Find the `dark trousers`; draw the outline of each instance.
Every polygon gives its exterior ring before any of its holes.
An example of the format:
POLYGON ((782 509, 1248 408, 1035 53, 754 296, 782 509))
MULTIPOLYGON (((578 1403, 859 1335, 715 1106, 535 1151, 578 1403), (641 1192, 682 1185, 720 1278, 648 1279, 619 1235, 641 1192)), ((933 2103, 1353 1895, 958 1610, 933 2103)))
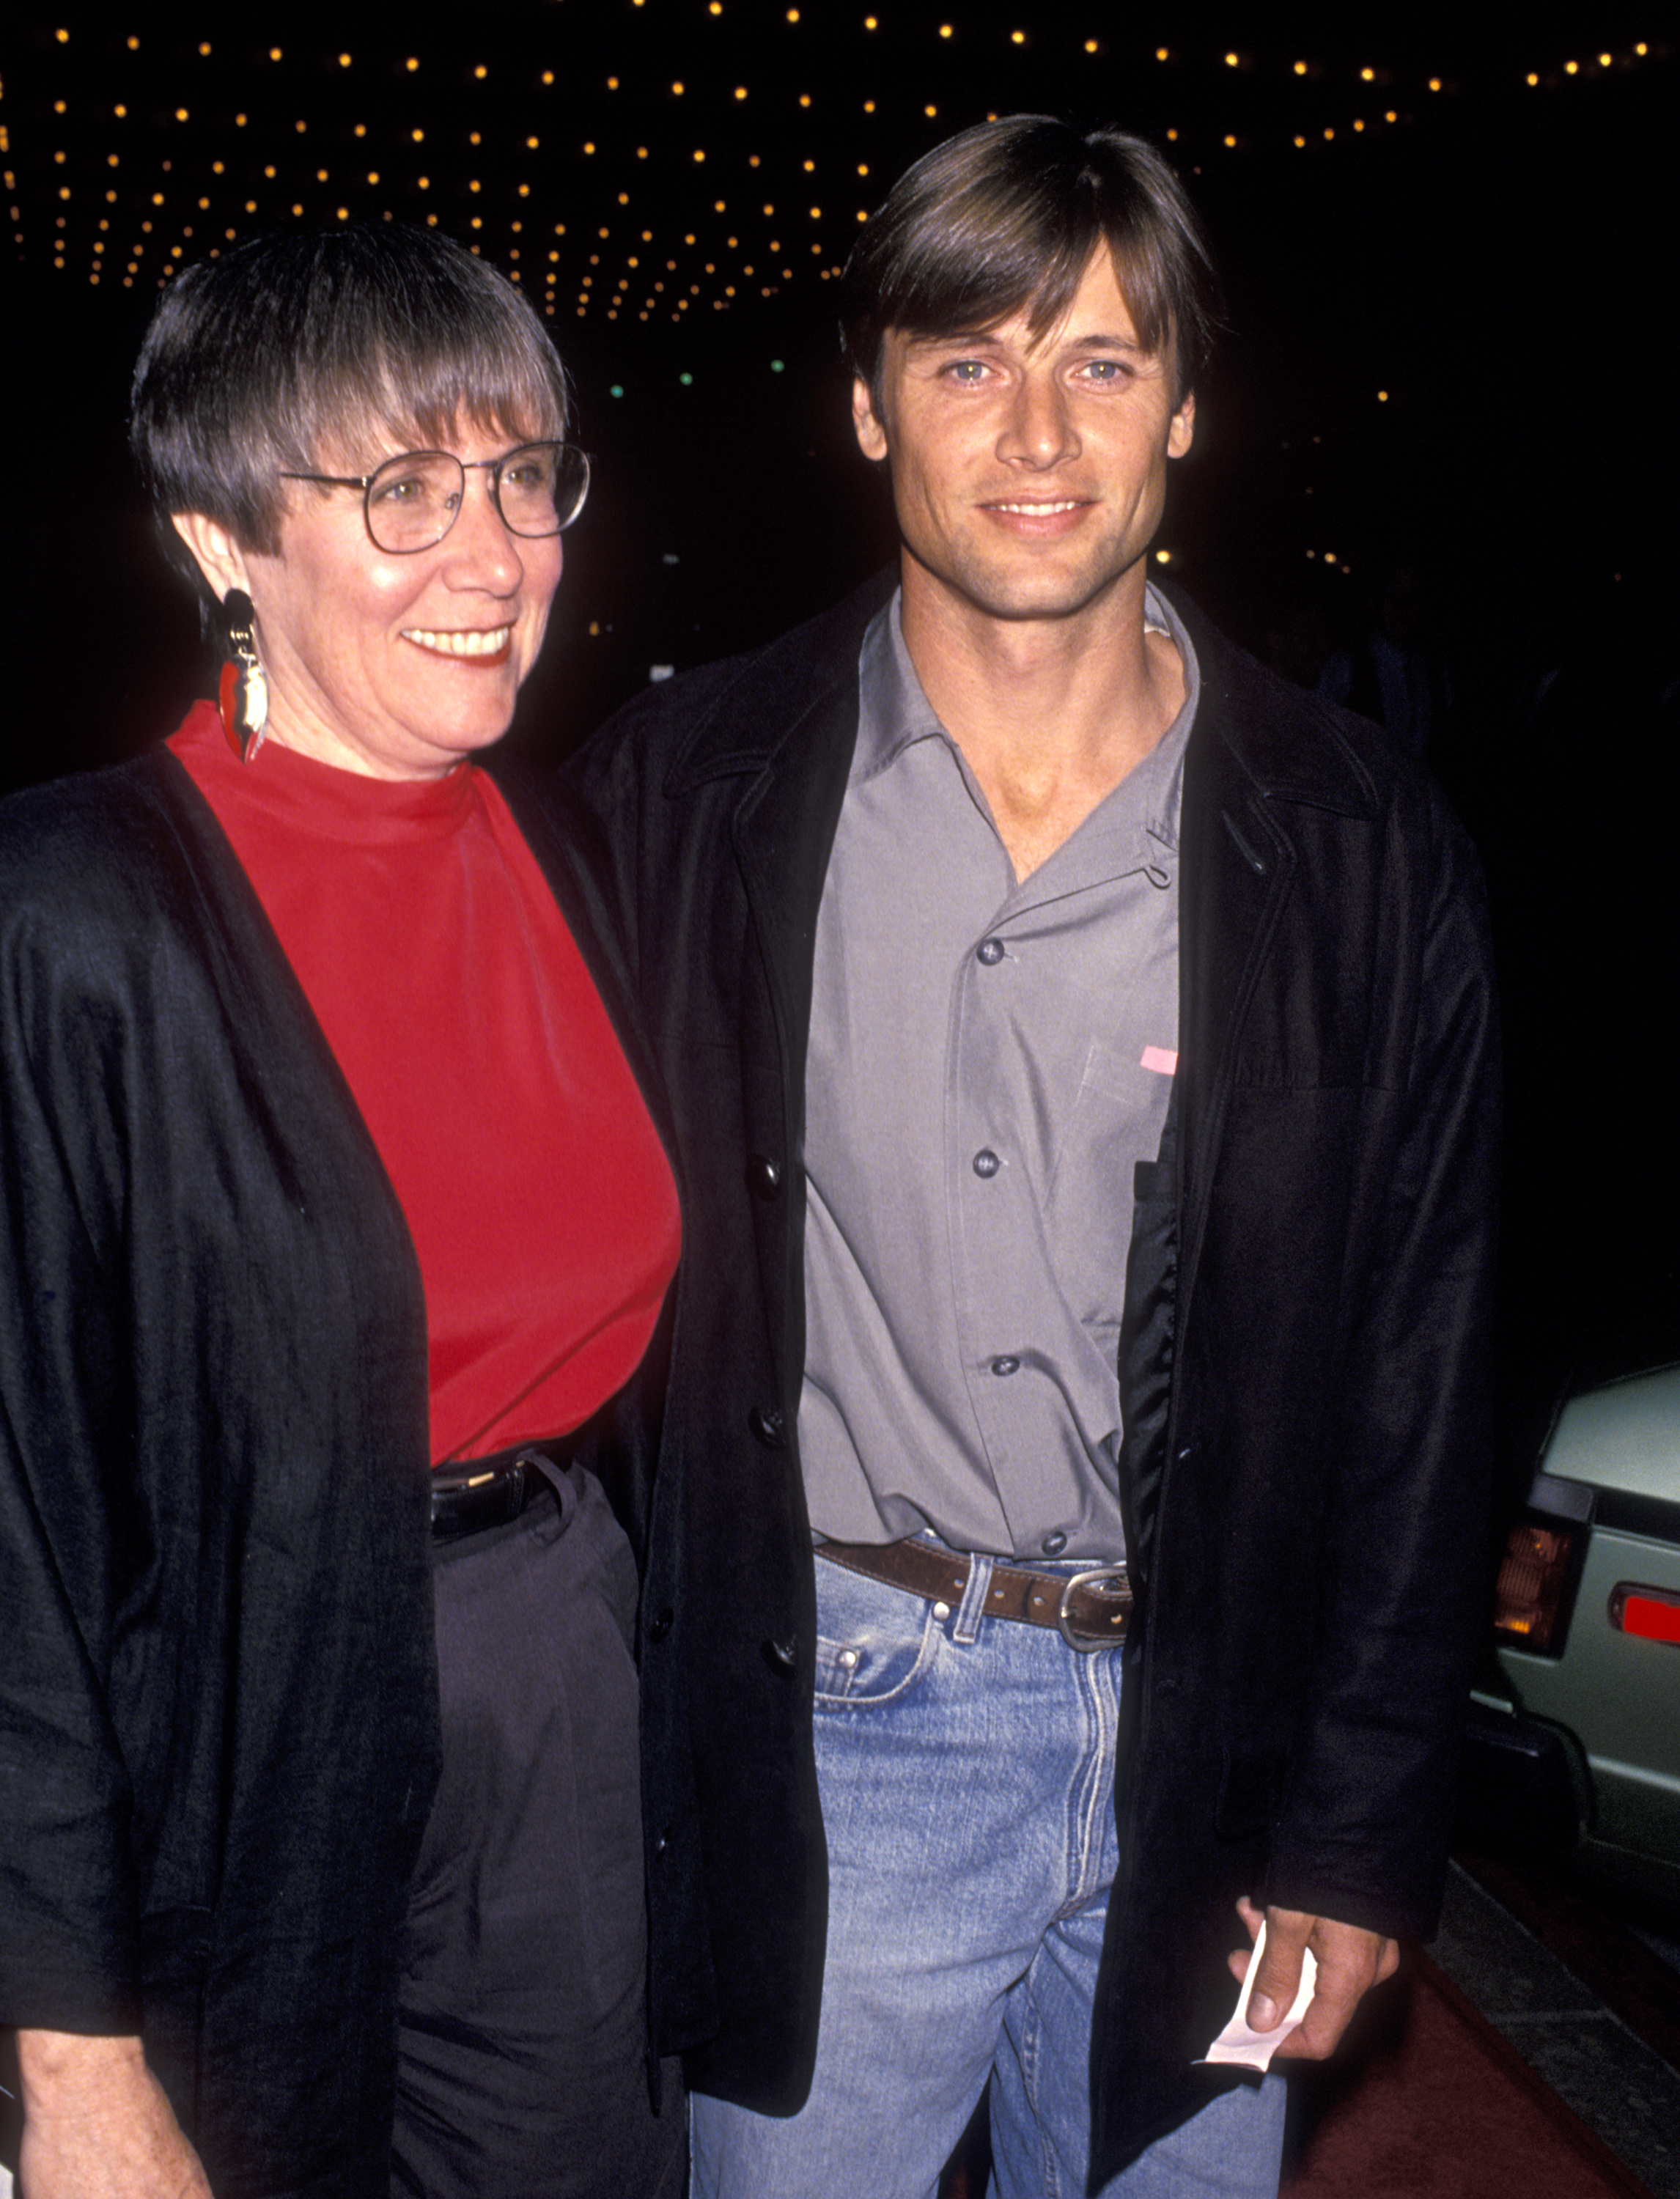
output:
POLYGON ((680 2199, 685 2172, 683 2095, 678 2063, 665 2065, 659 2114, 650 2106, 645 2032, 645 1917, 637 1745, 637 1683, 630 1648, 637 1591, 633 1558, 597 1481, 577 1468, 554 1473, 557 1501, 542 1493, 517 1520, 435 1548, 436 1625, 442 1701, 443 1770, 412 1887, 400 1998, 400 2056, 391 2192, 409 2199, 680 2199))

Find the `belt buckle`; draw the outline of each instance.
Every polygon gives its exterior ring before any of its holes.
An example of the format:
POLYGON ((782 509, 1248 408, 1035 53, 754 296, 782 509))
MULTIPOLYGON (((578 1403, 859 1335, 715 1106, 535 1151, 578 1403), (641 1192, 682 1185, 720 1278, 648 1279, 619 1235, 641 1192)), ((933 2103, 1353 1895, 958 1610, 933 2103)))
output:
POLYGON ((1070 1602, 1076 1590, 1099 1583, 1118 1584, 1123 1589, 1128 1585, 1128 1573, 1124 1562, 1080 1572, 1069 1578, 1064 1587, 1057 1622, 1061 1636, 1070 1648, 1082 1654, 1090 1654, 1099 1649, 1113 1646, 1122 1637, 1111 1634, 1082 1636, 1074 1631, 1070 1614, 1070 1602))
POLYGON ((479 1468, 470 1462, 454 1470, 434 1469, 429 1490, 432 1533, 435 1540, 452 1541, 487 1525, 505 1524, 522 1514, 543 1478, 532 1452, 526 1450, 504 1466, 479 1468), (502 1498, 501 1516, 475 1516, 482 1500, 492 1499, 499 1492, 502 1498))

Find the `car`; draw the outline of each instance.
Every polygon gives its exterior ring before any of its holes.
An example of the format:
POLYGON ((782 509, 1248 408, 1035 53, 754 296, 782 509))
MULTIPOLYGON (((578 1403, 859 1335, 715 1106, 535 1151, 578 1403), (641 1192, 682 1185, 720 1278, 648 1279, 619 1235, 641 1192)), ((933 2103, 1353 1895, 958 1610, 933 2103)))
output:
POLYGON ((1511 1527, 1501 1556, 1492 1607, 1491 1651, 1472 1699, 1465 1782, 1466 1814, 1477 1845, 1491 1827, 1508 1839, 1563 1848, 1584 1875, 1680 1916, 1680 1364, 1613 1380, 1569 1399, 1545 1443, 1522 1515, 1511 1527))

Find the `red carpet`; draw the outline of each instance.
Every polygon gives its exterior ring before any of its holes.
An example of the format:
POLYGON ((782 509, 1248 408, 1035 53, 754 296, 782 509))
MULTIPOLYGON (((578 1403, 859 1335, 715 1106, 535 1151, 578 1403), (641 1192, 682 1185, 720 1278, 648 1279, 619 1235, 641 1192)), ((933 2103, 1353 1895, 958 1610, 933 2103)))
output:
POLYGON ((1412 1955, 1409 1986, 1395 2007, 1381 2041, 1356 2070, 1325 2072, 1299 2164, 1284 2180, 1282 2199, 1650 2199, 1646 2187, 1625 2169, 1426 1957, 1412 1955))
MULTIPOLYGON (((1293 2079, 1302 2132, 1297 2166, 1284 2177, 1280 2199, 1652 2199, 1647 2187, 1625 2170, 1427 1957, 1413 1951, 1404 1975, 1368 2003, 1357 2020, 1363 2033, 1356 2056, 1293 2079)), ((990 2164, 983 2103, 940 2185, 941 2199, 983 2199, 990 2164)))

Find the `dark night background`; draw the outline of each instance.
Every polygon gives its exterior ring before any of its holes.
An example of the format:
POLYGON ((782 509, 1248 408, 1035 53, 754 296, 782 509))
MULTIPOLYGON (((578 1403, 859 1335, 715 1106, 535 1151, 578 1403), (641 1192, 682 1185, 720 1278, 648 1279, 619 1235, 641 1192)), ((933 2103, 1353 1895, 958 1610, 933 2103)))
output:
POLYGON ((779 7, 699 0, 517 0, 435 33, 371 10, 158 10, 67 3, 57 15, 14 9, 0 30, 0 118, 11 242, 0 245, 0 353, 12 385, 0 523, 0 787, 119 759, 166 732, 212 679, 192 607, 156 558, 125 453, 125 383, 172 236, 189 261, 227 232, 284 219, 424 218, 480 246, 550 302, 597 480, 513 738, 557 761, 650 674, 744 647, 816 610, 892 554, 890 512, 852 444, 825 269, 910 158, 987 113, 1047 109, 1142 130, 1173 157, 1209 221, 1228 288, 1230 329, 1168 508, 1165 571, 1251 649, 1297 671, 1362 627, 1378 568, 1402 557, 1426 573, 1458 708, 1435 765, 1481 848, 1492 893, 1509 1034, 1502 1444, 1515 1488, 1563 1383, 1680 1355, 1680 1175, 1671 1083, 1675 678, 1672 374, 1661 326, 1674 261, 1672 11, 1610 5, 1479 11, 894 5, 779 7), (656 311, 647 271, 606 312, 607 279, 648 236, 647 268, 680 266, 656 311))

